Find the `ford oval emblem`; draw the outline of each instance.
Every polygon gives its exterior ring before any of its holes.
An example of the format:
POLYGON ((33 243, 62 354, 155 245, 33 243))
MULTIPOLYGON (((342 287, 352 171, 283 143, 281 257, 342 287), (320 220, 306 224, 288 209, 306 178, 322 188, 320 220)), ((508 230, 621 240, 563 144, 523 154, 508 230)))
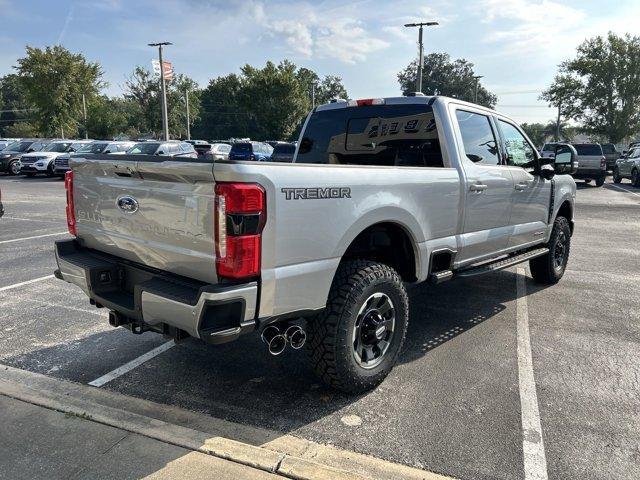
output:
POLYGON ((123 212, 128 214, 132 214, 139 210, 139 206, 138 202, 134 197, 130 196, 122 196, 117 199, 116 206, 123 212))

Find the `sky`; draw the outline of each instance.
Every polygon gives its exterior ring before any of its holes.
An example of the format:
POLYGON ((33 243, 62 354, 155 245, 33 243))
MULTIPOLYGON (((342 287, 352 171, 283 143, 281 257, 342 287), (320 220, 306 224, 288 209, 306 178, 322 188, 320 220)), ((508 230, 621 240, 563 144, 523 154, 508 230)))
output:
POLYGON ((24 55, 26 45, 37 47, 60 44, 102 65, 109 95, 121 94, 123 83, 137 65, 149 68, 158 51, 146 45, 151 42, 170 41, 174 44, 166 49, 165 59, 172 61, 176 72, 191 76, 203 87, 213 78, 238 71, 246 63, 259 67, 269 60, 278 61, 286 59, 324 75, 341 76, 351 99, 400 95, 397 75, 417 54, 417 30, 402 27, 407 22, 436 20, 441 25, 425 30, 425 53, 446 52, 454 58, 464 58, 473 63, 485 87, 498 95, 497 109, 521 122, 545 122, 554 118, 555 112, 538 99, 540 92, 550 84, 561 62, 574 56, 576 47, 586 38, 609 32, 640 34, 640 0, 469 0, 465 1, 365 0, 268 1, 264 0, 0 0, 0 75, 12 72, 17 59, 24 55))

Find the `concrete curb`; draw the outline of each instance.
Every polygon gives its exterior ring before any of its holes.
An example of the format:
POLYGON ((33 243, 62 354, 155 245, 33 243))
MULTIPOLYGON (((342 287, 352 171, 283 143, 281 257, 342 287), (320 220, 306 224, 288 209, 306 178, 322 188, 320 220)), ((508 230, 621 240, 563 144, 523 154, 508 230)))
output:
POLYGON ((174 445, 207 454, 240 464, 297 480, 361 480, 372 479, 445 480, 450 478, 433 473, 397 464, 369 456, 315 443, 295 437, 237 424, 169 406, 159 404, 64 380, 57 379, 3 365, 0 369, 0 394, 49 409, 79 416, 86 419, 174 445), (244 441, 232 440, 228 436, 239 438, 244 441), (198 430, 185 425, 198 426, 198 430), (153 416, 145 414, 152 412, 153 416))

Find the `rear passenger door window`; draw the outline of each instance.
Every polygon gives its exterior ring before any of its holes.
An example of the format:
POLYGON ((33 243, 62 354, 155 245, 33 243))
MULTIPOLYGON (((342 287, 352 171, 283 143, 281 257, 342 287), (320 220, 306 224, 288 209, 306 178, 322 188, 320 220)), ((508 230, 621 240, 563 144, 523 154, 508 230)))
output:
POLYGON ((462 110, 456 110, 456 116, 462 137, 465 156, 474 163, 485 165, 499 165, 500 161, 498 145, 494 131, 489 117, 481 114, 462 110))

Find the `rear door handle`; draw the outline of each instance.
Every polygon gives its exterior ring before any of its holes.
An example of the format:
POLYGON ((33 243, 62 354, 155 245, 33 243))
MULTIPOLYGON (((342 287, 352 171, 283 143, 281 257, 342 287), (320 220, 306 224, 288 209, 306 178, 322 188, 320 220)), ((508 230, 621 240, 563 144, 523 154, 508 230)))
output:
POLYGON ((477 192, 480 193, 487 189, 487 185, 486 184, 476 183, 470 185, 469 190, 473 192, 477 192))
POLYGON ((515 185, 515 190, 518 191, 523 191, 527 189, 528 188, 528 184, 526 183, 518 183, 516 184, 515 185))

